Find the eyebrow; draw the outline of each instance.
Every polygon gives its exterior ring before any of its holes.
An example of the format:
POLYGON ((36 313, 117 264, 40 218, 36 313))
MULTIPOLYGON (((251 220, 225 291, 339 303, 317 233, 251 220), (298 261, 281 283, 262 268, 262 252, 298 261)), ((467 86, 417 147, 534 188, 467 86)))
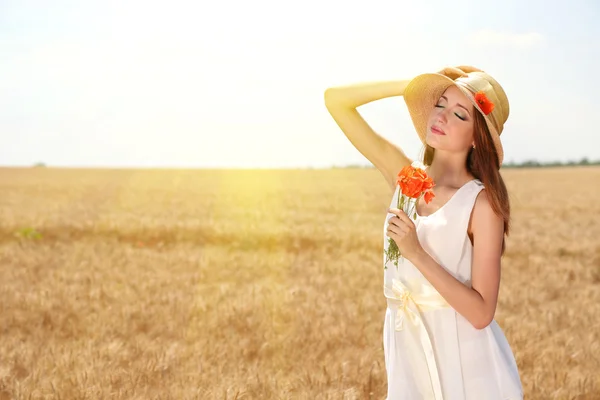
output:
MULTIPOLYGON (((459 106, 467 111, 471 117, 471 112, 465 107, 459 103, 457 103, 458 105, 459 106)), ((447 97, 443 95, 441 97, 445 99, 447 101, 448 101, 447 97)))

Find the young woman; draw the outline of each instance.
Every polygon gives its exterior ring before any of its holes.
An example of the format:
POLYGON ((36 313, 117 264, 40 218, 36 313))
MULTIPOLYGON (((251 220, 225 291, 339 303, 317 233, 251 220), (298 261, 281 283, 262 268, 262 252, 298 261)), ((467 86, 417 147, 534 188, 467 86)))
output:
POLYGON ((422 74, 410 80, 367 83, 326 89, 325 96, 327 109, 349 140, 379 170, 394 193, 384 225, 384 252, 391 237, 404 257, 397 267, 389 260, 384 271, 384 294, 387 304, 384 326, 383 342, 388 382, 387 400, 514 400, 523 398, 523 390, 514 356, 502 330, 494 319, 500 284, 501 257, 505 248, 504 239, 509 230, 510 210, 507 190, 499 171, 504 156, 500 136, 509 114, 509 104, 504 90, 490 75, 471 66, 447 67, 437 73, 422 74), (410 160, 402 150, 372 130, 355 108, 360 105, 389 96, 403 96, 416 130, 425 147, 422 163, 410 160), (435 183, 433 200, 428 204, 420 200, 415 204, 416 220, 397 208, 399 189, 397 174, 404 166, 421 164, 435 183))

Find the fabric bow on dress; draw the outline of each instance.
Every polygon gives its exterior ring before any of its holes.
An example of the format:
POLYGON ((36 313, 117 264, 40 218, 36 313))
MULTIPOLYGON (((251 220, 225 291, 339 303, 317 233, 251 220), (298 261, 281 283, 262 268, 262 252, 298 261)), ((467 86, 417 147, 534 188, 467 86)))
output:
POLYGON ((410 348, 411 357, 424 357, 431 377, 431 384, 435 400, 443 400, 441 384, 438 370, 431 341, 421 315, 422 311, 432 310, 450 307, 444 298, 432 287, 427 285, 421 285, 419 292, 411 292, 406 285, 401 281, 393 278, 391 287, 384 285, 384 294, 390 304, 397 306, 397 310, 394 323, 396 331, 402 331, 407 329, 418 338, 421 344, 421 349, 417 348, 410 348))

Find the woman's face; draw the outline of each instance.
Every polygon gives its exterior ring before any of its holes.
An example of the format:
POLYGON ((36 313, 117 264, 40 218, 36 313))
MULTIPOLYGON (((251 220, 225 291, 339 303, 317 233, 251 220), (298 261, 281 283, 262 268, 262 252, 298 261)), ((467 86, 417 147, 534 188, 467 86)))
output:
POLYGON ((475 110, 472 104, 463 92, 455 86, 451 86, 445 91, 436 104, 431 113, 428 120, 427 127, 426 143, 430 146, 436 149, 456 152, 468 150, 473 145, 474 115, 475 110))

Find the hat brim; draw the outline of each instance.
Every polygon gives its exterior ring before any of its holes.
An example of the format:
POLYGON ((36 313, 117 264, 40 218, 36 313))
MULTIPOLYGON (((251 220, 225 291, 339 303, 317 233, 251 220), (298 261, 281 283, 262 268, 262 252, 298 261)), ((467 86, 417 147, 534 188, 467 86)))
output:
POLYGON ((427 128, 427 123, 433 109, 442 95, 450 86, 454 86, 460 89, 472 103, 474 107, 484 118, 488 127, 498 155, 499 165, 502 165, 503 157, 503 148, 500 139, 499 134, 491 121, 480 109, 474 98, 474 94, 445 75, 434 73, 426 73, 417 76, 411 80, 405 88, 403 97, 408 109, 410 117, 422 143, 426 144, 427 128))

